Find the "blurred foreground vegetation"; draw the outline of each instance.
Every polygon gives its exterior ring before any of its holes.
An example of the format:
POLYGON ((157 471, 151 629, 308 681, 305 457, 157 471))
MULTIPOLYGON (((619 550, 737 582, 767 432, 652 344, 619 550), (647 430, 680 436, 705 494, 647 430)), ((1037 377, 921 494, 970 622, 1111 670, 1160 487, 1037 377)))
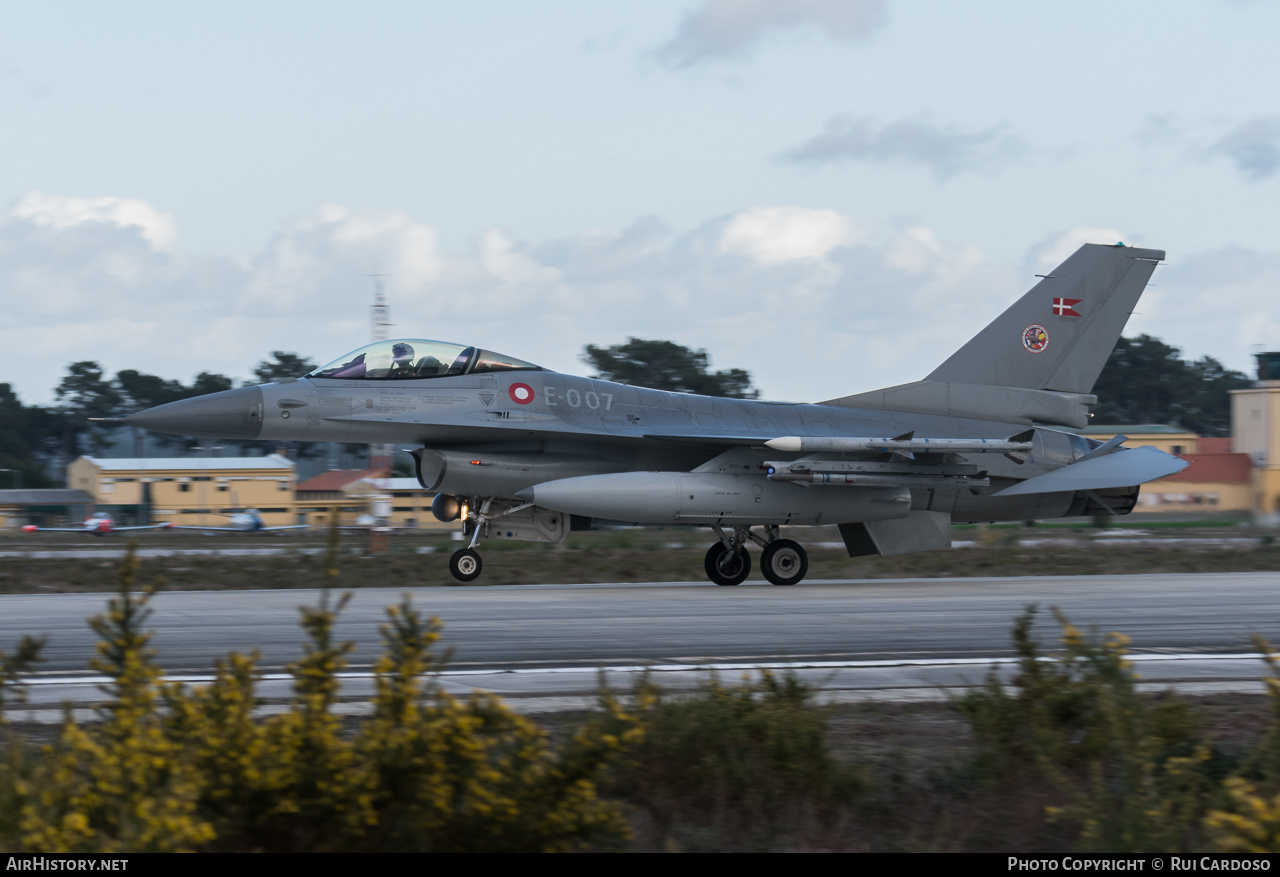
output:
MULTIPOLYGON (((668 695, 645 680, 623 699, 602 693, 596 710, 534 722, 489 695, 453 698, 436 684, 438 626, 405 600, 388 612, 371 716, 344 720, 333 713, 350 644, 334 640, 334 624, 347 600, 332 590, 338 576, 336 540, 320 572, 327 587, 320 605, 301 609, 308 645, 291 666, 295 693, 285 708, 258 714, 256 656, 233 653, 218 663, 214 682, 196 686, 163 681, 145 629, 153 587, 136 588, 137 561, 131 552, 116 572, 118 594, 91 624, 101 641, 91 668, 109 679, 95 723, 66 722, 52 739, 36 745, 28 728, 0 727, 0 845, 28 851, 638 851, 789 850, 1066 852, 1280 851, 1280 663, 1260 638, 1268 696, 1194 699, 1140 693, 1120 634, 1086 634, 1058 614, 1059 646, 1046 650, 1036 637, 1037 610, 1032 606, 1013 624, 1016 669, 936 705, 830 707, 789 673, 728 682, 710 675, 695 692, 668 695)), ((0 707, 21 699, 23 676, 37 666, 42 642, 26 639, 0 658, 0 707)))

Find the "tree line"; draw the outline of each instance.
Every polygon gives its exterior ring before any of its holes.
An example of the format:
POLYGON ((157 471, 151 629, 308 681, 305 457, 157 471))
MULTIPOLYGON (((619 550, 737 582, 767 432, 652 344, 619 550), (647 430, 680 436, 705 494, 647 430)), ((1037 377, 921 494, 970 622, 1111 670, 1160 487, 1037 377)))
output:
MULTIPOLYGON (((8 383, 0 383, 0 469, 14 470, 13 484, 28 487, 55 486, 47 470, 59 463, 64 464, 82 454, 99 454, 117 442, 118 426, 93 422, 89 418, 114 418, 163 404, 234 388, 236 381, 225 375, 201 371, 189 384, 127 368, 110 377, 96 361, 72 362, 54 392, 57 402, 51 406, 23 405, 8 383)), ((252 370, 255 380, 242 382, 247 385, 301 376, 317 367, 313 361, 290 352, 274 351, 271 359, 262 361, 252 370)), ((200 443, 198 439, 155 434, 153 439, 176 454, 189 452, 200 443)), ((243 453, 275 450, 276 443, 251 441, 231 443, 243 453)), ((317 448, 303 448, 303 453, 318 453, 317 448)))
MULTIPOLYGON (((0 383, 0 468, 17 472, 12 481, 27 487, 53 486, 48 469, 82 454, 99 454, 116 442, 116 426, 92 422, 88 418, 117 417, 158 405, 233 388, 232 377, 203 371, 189 384, 127 368, 110 377, 96 361, 72 362, 54 392, 58 401, 52 406, 23 405, 8 383, 0 383)), ((1095 422, 1111 424, 1170 423, 1205 435, 1222 436, 1230 433, 1229 390, 1247 387, 1252 381, 1243 373, 1227 369, 1212 357, 1184 361, 1178 349, 1146 334, 1119 340, 1096 385, 1095 422)), ((760 395, 745 369, 711 371, 708 351, 688 348, 669 341, 629 338, 626 343, 605 347, 586 345, 581 358, 598 378, 657 389, 731 398, 755 399, 760 395)), ((318 366, 312 359, 291 352, 273 351, 271 358, 259 362, 248 385, 304 375, 318 366)), ((196 438, 156 435, 154 439, 177 454, 189 452, 199 444, 196 438)), ((276 442, 228 442, 243 453, 270 452, 276 442)), ((300 445, 297 452, 303 456, 322 453, 318 446, 300 445)))

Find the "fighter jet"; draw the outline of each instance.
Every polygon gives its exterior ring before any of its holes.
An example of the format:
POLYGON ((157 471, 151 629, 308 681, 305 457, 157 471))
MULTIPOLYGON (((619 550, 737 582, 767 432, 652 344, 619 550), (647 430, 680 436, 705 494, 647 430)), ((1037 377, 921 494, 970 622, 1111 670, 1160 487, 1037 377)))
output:
POLYGON ((481 574, 480 545, 488 538, 557 542, 598 522, 709 527, 715 536, 704 560, 705 575, 717 585, 738 585, 751 571, 750 543, 759 546, 762 575, 774 585, 795 585, 805 577, 809 563, 803 546, 779 534, 783 525, 836 525, 851 556, 890 555, 950 547, 950 523, 1126 514, 1136 505, 1140 484, 1180 471, 1187 463, 1151 448, 1124 449, 1122 436, 1102 444, 1071 432, 1088 424, 1092 387, 1164 252, 1117 245, 1084 245, 921 381, 808 405, 702 397, 570 376, 476 346, 413 338, 375 342, 298 378, 180 401, 130 415, 122 422, 162 432, 208 438, 409 444, 421 487, 438 492, 432 510, 441 521, 459 521, 468 545, 451 555, 450 572, 464 582, 481 574))
POLYGON ((33 524, 29 524, 22 527, 23 532, 27 533, 44 532, 70 532, 103 536, 116 532, 153 529, 171 529, 172 525, 166 524, 117 527, 109 513, 99 512, 93 514, 79 526, 66 528, 42 527, 33 524))

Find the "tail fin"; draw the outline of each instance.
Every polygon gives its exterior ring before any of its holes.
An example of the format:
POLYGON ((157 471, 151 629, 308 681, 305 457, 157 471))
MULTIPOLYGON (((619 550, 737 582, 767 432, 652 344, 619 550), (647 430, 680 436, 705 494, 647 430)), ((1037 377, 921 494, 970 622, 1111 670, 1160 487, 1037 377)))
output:
POLYGON ((984 385, 1081 394, 1089 394, 1158 262, 1166 255, 1160 250, 1085 244, 928 376, 927 381, 984 385))
POLYGON ((923 380, 827 401, 822 404, 996 420, 1006 423, 1045 424, 1082 428, 1088 424, 1089 406, 1097 401, 1090 393, 1157 263, 1164 259, 1164 251, 1088 244, 1075 253, 923 380))

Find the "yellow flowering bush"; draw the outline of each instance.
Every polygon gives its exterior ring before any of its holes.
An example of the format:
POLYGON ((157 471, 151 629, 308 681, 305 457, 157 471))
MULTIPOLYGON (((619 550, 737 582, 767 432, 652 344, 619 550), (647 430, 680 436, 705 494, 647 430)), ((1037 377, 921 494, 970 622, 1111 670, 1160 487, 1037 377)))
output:
POLYGON ((432 650, 439 637, 439 622, 421 617, 406 597, 381 629, 385 650, 375 667, 373 716, 349 729, 333 711, 351 644, 334 640, 334 625, 350 595, 333 600, 326 587, 319 607, 303 607, 301 623, 309 638, 302 657, 289 666, 295 692, 287 710, 264 718, 256 717, 257 655, 232 654, 218 662, 212 683, 193 687, 163 683, 144 625, 154 588, 134 594, 135 559, 132 550, 121 569, 119 594, 91 624, 101 639, 92 667, 109 678, 98 724, 78 726, 68 718, 57 743, 44 747, 30 770, 10 769, 19 847, 37 852, 229 850, 256 851, 565 851, 625 837, 627 828, 615 806, 599 800, 597 780, 611 760, 641 735, 639 723, 611 698, 603 698, 603 711, 561 747, 552 747, 543 731, 493 697, 477 694, 462 700, 442 692, 430 674, 440 668, 432 650))

